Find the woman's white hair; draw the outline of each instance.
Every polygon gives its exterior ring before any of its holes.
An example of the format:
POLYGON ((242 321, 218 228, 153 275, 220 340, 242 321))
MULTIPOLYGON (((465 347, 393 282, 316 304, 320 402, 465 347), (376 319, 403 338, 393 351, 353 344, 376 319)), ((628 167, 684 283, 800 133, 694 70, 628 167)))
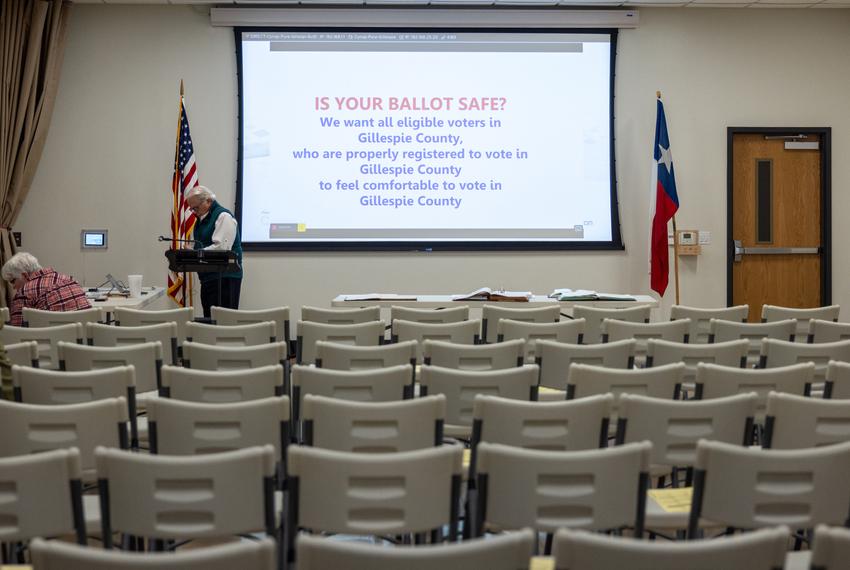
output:
POLYGON ((13 256, 5 263, 0 271, 0 275, 4 280, 13 281, 19 278, 25 273, 30 273, 42 269, 37 259, 29 253, 23 252, 19 252, 13 256))
POLYGON ((185 197, 187 200, 192 197, 196 196, 200 197, 203 201, 210 200, 216 200, 215 194, 208 188, 204 186, 199 185, 194 187, 186 192, 185 197))

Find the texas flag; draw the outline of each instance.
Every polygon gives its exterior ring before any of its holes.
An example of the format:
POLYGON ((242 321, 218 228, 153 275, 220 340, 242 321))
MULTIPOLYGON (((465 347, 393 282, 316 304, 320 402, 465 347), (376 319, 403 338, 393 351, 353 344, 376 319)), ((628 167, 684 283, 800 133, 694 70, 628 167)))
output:
POLYGON ((650 279, 651 289, 663 296, 667 288, 669 271, 667 225, 679 207, 679 201, 676 189, 674 169, 663 104, 660 98, 657 98, 657 116, 655 136, 653 168, 653 181, 651 191, 651 213, 650 266, 650 279))

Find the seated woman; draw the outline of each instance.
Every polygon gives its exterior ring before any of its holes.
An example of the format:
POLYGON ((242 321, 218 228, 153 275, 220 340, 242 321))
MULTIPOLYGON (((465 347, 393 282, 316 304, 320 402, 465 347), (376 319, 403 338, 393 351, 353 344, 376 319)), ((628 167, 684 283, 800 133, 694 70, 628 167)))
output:
POLYGON ((22 326, 22 311, 24 307, 53 311, 70 311, 86 309, 91 307, 80 284, 70 276, 62 274, 49 267, 42 268, 35 257, 29 253, 21 252, 11 257, 3 266, 0 275, 14 286, 16 292, 11 305, 10 325, 22 326))

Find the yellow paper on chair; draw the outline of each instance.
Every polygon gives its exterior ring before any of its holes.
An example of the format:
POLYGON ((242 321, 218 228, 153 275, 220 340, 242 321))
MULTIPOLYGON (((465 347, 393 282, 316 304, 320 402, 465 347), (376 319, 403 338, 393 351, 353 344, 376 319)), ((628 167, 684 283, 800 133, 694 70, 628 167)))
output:
POLYGON ((535 556, 531 558, 529 570, 555 570, 555 565, 554 558, 550 557, 539 556, 535 556))
POLYGON ((666 512, 675 513, 686 513, 690 512, 692 501, 692 487, 684 487, 682 488, 650 489, 647 494, 666 512))
POLYGON ((464 469, 468 469, 470 465, 471 459, 471 449, 467 448, 463 450, 462 465, 464 469))

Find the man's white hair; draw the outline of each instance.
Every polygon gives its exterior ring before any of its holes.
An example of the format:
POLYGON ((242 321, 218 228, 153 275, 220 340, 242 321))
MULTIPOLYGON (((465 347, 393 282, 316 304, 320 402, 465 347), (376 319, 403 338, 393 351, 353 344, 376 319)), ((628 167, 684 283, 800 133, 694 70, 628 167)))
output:
POLYGON ((13 256, 5 263, 0 271, 0 275, 4 280, 13 281, 19 278, 25 273, 30 273, 42 269, 37 259, 29 253, 23 252, 19 252, 13 256))
POLYGON ((185 193, 185 197, 187 200, 192 197, 199 196, 203 201, 210 200, 216 200, 215 194, 208 188, 204 186, 200 185, 194 187, 185 193))

